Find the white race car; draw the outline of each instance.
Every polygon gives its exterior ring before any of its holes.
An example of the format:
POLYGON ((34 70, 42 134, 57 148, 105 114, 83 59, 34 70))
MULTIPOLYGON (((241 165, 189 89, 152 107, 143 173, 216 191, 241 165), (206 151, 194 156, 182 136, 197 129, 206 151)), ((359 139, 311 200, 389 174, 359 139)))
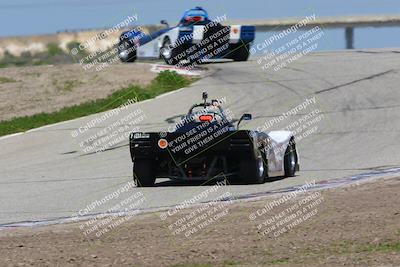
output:
POLYGON ((118 48, 121 61, 126 62, 133 62, 138 58, 163 58, 167 64, 175 65, 182 61, 190 62, 190 63, 219 58, 232 59, 235 61, 244 61, 248 59, 250 46, 255 38, 255 27, 241 25, 223 26, 217 21, 211 21, 206 11, 200 7, 196 7, 185 12, 178 25, 174 27, 170 27, 166 21, 162 20, 161 23, 166 25, 166 28, 149 34, 145 34, 141 31, 135 30, 125 32, 121 34, 118 48))

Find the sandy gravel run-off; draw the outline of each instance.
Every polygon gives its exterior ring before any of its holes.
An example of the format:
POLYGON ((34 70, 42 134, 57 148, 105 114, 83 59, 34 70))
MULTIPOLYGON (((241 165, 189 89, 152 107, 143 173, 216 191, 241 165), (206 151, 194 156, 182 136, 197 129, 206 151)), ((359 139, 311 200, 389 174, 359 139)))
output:
POLYGON ((131 84, 142 85, 148 84, 157 74, 150 72, 151 64, 141 63, 133 64, 119 64, 111 65, 103 70, 97 71, 94 69, 84 70, 80 64, 69 65, 21 67, 7 68, 0 68, 0 77, 16 80, 13 82, 0 82, 0 121, 22 116, 31 115, 42 112, 54 112, 64 107, 78 104, 92 100, 103 98, 115 91, 131 84))
POLYGON ((320 191, 321 204, 315 207, 318 213, 275 238, 273 234, 261 235, 257 230, 257 224, 316 193, 309 192, 271 210, 268 215, 255 221, 249 221, 249 214, 262 208, 276 198, 266 198, 253 202, 231 204, 227 214, 188 238, 181 234, 174 236, 168 227, 178 219, 190 213, 192 209, 184 210, 164 221, 160 220, 160 213, 137 215, 122 223, 117 227, 99 238, 92 236, 88 238, 79 229, 80 223, 34 228, 28 228, 0 231, 0 265, 5 266, 169 266, 180 263, 208 263, 212 266, 348 266, 400 266, 400 219, 399 202, 400 178, 382 178, 372 182, 320 191))

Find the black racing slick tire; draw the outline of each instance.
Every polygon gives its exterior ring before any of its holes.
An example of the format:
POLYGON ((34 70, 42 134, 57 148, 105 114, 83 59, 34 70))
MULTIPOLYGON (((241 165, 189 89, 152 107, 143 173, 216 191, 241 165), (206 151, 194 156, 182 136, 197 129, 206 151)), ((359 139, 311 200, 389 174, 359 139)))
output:
POLYGON ((222 25, 218 23, 211 22, 205 26, 205 30, 203 35, 203 39, 198 43, 194 44, 187 50, 186 57, 189 60, 190 64, 200 64, 211 59, 217 59, 224 58, 225 54, 229 51, 229 40, 230 28, 222 25))
POLYGON ((250 47, 249 43, 241 46, 232 52, 231 58, 235 61, 247 61, 249 57, 250 53, 249 51, 250 47))
POLYGON ((137 57, 137 52, 135 47, 127 41, 121 41, 118 46, 118 55, 122 63, 123 62, 128 63, 132 63, 136 61, 137 57))
POLYGON ((155 177, 153 172, 152 169, 152 164, 150 160, 135 160, 133 163, 133 177, 137 187, 149 187, 154 186, 155 181, 155 177))
POLYGON ((179 54, 179 47, 174 48, 172 47, 171 46, 171 42, 169 38, 170 37, 166 37, 163 42, 162 49, 161 47, 160 53, 160 57, 164 60, 166 64, 171 65, 176 65, 179 63, 179 59, 177 59, 177 58, 179 54))
POLYGON ((263 184, 266 176, 267 170, 262 157, 260 157, 253 160, 242 160, 240 163, 240 169, 239 173, 240 179, 242 182, 250 184, 263 184))
POLYGON ((290 144, 287 148, 285 152, 284 161, 284 165, 285 177, 294 177, 295 175, 297 163, 297 156, 296 149, 294 144, 290 144))

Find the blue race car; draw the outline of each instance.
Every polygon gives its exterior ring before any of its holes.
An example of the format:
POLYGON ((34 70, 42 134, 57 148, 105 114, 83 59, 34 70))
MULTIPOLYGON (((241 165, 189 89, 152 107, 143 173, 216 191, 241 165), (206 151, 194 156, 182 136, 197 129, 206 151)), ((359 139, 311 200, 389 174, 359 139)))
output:
POLYGON ((217 17, 214 21, 210 20, 207 12, 202 7, 196 7, 185 12, 178 25, 171 28, 165 20, 160 21, 167 27, 147 35, 141 31, 135 30, 128 31, 121 34, 118 48, 121 61, 126 62, 133 62, 138 58, 162 58, 168 65, 174 65, 200 63, 209 59, 216 59, 220 58, 231 59, 235 61, 245 61, 248 59, 250 46, 255 38, 255 26, 250 26, 238 25, 224 26, 219 23, 226 19, 226 16, 217 17))

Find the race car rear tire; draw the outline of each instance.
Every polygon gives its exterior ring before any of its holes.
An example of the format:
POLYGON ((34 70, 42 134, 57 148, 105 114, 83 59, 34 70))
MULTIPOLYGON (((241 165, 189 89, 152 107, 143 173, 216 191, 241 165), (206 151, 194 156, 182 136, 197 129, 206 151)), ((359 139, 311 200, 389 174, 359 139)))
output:
POLYGON ((242 182, 252 184, 260 184, 264 183, 267 171, 264 162, 262 158, 261 157, 253 160, 242 160, 240 163, 240 170, 239 175, 242 182))
POLYGON ((295 176, 297 161, 297 155, 295 147, 292 143, 291 145, 288 146, 285 152, 284 161, 285 178, 286 177, 293 177, 295 176))
POLYGON ((247 61, 248 58, 250 54, 249 49, 250 49, 250 45, 248 44, 246 44, 241 46, 232 52, 232 56, 229 58, 231 58, 235 61, 247 61))
POLYGON ((168 36, 164 40, 162 47, 160 51, 160 57, 164 60, 166 64, 171 65, 176 65, 180 62, 179 61, 176 57, 179 55, 180 51, 179 46, 175 48, 170 48, 171 42, 168 36))
POLYGON ((154 174, 152 170, 152 164, 150 160, 135 160, 133 164, 133 177, 137 187, 149 187, 153 186, 155 182, 155 178, 154 174))
POLYGON ((211 22, 205 26, 207 30, 203 33, 203 38, 200 42, 193 45, 194 49, 189 49, 190 52, 186 53, 186 58, 190 60, 190 64, 201 64, 209 59, 218 59, 223 58, 228 50, 229 46, 229 40, 230 28, 219 23, 211 22))

